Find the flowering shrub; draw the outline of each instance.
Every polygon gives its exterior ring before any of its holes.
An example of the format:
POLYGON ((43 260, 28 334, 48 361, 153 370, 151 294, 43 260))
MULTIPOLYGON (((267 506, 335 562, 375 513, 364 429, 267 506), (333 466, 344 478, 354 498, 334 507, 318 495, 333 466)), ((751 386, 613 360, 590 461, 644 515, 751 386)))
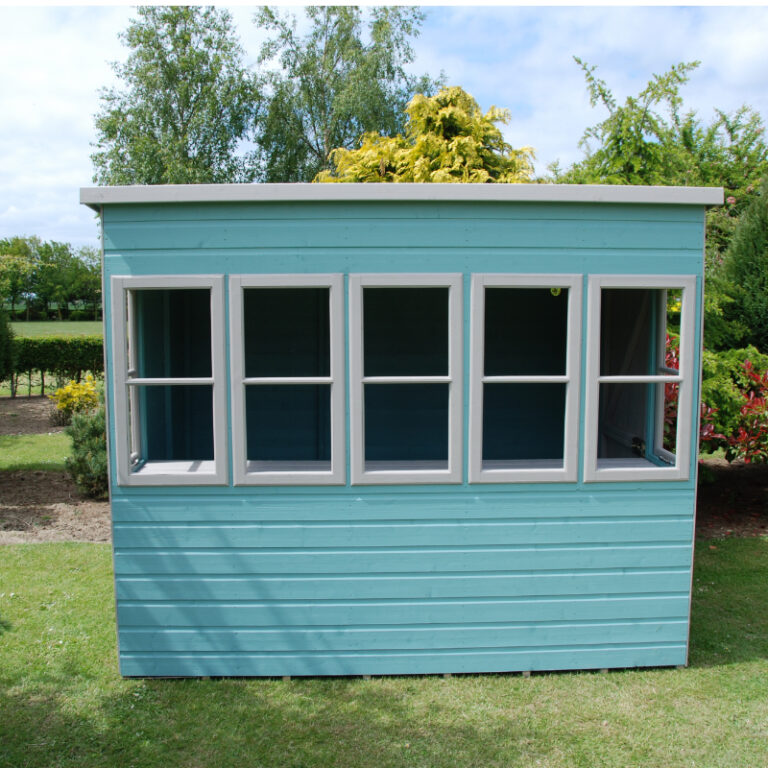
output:
MULTIPOLYGON (((674 452, 676 447, 676 438, 679 384, 675 383, 666 383, 664 387, 664 422, 663 447, 667 450, 674 452)), ((679 339, 675 339, 666 333, 665 342, 665 367, 679 371, 679 339)))
POLYGON ((756 372, 751 361, 745 360, 743 368, 752 385, 751 389, 744 393, 744 401, 740 410, 740 420, 734 433, 728 438, 729 452, 731 458, 743 459, 745 463, 763 463, 768 462, 768 405, 765 400, 768 395, 768 371, 756 372))
POLYGON ((49 397, 55 402, 57 411, 64 423, 69 423, 73 414, 89 411, 99 406, 99 396, 92 374, 87 374, 84 380, 80 382, 72 381, 57 390, 49 397))

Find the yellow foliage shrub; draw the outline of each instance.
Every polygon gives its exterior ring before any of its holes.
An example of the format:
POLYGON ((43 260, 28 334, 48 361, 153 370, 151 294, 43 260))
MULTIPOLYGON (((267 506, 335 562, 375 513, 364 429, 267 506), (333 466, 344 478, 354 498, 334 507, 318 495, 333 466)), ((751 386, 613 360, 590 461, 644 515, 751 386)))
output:
POLYGON ((72 381, 57 390, 49 397, 55 402, 57 410, 68 417, 75 413, 89 411, 97 407, 99 403, 99 396, 92 374, 87 374, 84 380, 80 382, 72 381))

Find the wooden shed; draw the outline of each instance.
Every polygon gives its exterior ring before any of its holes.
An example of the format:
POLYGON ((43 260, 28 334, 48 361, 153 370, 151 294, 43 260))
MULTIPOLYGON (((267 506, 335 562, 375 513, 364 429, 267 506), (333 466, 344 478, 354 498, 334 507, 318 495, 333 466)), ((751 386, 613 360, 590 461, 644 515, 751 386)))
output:
POLYGON ((102 214, 110 470, 120 669, 124 676, 255 676, 456 673, 684 665, 687 659, 695 505, 705 207, 722 202, 722 189, 535 185, 337 185, 108 186, 81 190, 81 201, 102 214))

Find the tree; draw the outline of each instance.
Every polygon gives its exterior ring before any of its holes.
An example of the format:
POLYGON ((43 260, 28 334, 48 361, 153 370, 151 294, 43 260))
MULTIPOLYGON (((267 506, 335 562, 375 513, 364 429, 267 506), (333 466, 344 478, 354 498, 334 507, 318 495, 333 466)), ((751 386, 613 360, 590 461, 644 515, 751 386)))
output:
POLYGON ((14 317, 16 304, 22 297, 28 296, 31 291, 31 284, 34 271, 34 260, 29 242, 25 238, 11 237, 0 241, 0 300, 10 299, 11 309, 11 316, 14 317))
POLYGON ((602 105, 608 112, 608 118, 587 129, 579 143, 587 156, 563 173, 556 166, 551 169, 558 182, 580 183, 723 186, 729 195, 735 195, 757 182, 768 168, 768 146, 765 141, 765 131, 760 115, 745 106, 731 115, 715 109, 716 118, 706 126, 694 111, 683 112, 680 91, 700 62, 679 63, 661 75, 654 75, 637 97, 629 97, 620 106, 606 83, 595 75, 596 68, 574 57, 584 73, 592 107, 602 105))
POLYGON ((131 184, 220 183, 252 180, 254 173, 252 157, 237 154, 240 141, 250 138, 259 99, 256 79, 242 64, 243 51, 237 42, 229 12, 211 7, 183 6, 140 6, 121 40, 132 51, 124 64, 114 63, 113 68, 121 82, 121 87, 100 90, 101 108, 95 119, 98 139, 91 157, 95 170, 94 181, 100 184, 124 185, 131 184))
POLYGON ((100 255, 97 249, 89 246, 84 246, 79 249, 77 256, 78 265, 74 277, 72 289, 76 301, 82 302, 86 305, 90 305, 93 319, 98 319, 98 306, 101 301, 101 268, 100 255))
POLYGON ((258 142, 262 158, 262 179, 268 182, 311 181, 319 171, 329 168, 330 152, 337 148, 353 148, 365 131, 391 135, 403 130, 404 108, 413 94, 419 91, 432 94, 438 85, 425 76, 417 78, 406 73, 404 66, 414 59, 409 40, 417 35, 424 13, 409 7, 372 7, 366 24, 357 6, 308 6, 305 11, 312 28, 304 37, 296 32, 296 18, 283 18, 270 8, 263 8, 255 17, 256 23, 275 34, 261 49, 260 64, 276 58, 282 69, 268 73, 270 96, 259 129, 258 142))
POLYGON ((514 150, 504 139, 497 123, 508 123, 510 112, 493 107, 484 114, 475 100, 459 87, 444 88, 434 97, 416 95, 407 107, 405 134, 392 137, 369 133, 364 136, 358 149, 337 148, 332 154, 333 169, 319 173, 315 181, 322 182, 463 182, 482 183, 493 182, 510 183, 531 181, 533 152, 529 146, 514 150))
POLYGON ((724 266, 725 274, 730 281, 733 301, 726 309, 726 316, 746 329, 745 342, 755 346, 762 352, 768 351, 768 178, 741 215, 725 257, 724 266))

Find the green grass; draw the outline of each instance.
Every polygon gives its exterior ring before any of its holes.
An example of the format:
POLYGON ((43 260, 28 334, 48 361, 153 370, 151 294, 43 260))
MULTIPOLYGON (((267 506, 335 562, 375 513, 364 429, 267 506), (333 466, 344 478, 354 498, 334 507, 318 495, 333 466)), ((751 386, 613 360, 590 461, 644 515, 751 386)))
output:
POLYGON ((110 550, 107 545, 79 544, 14 545, 2 548, 0 590, 0 766, 18 768, 120 766, 151 767, 313 768, 327 766, 363 768, 469 766, 482 768, 634 766, 668 768, 758 767, 768 765, 768 539, 703 542, 698 548, 694 588, 691 667, 588 673, 483 676, 322 679, 123 680, 117 673, 110 550))
POLYGON ((12 322, 11 326, 15 335, 29 337, 52 336, 70 336, 103 335, 103 325, 101 321, 31 321, 29 322, 12 322))
MULTIPOLYGON (((12 471, 21 470, 50 470, 65 471, 64 460, 71 452, 72 447, 71 438, 63 432, 56 432, 47 434, 0 435, 0 470, 12 471)), ((10 415, 3 418, 12 418, 10 415)))

